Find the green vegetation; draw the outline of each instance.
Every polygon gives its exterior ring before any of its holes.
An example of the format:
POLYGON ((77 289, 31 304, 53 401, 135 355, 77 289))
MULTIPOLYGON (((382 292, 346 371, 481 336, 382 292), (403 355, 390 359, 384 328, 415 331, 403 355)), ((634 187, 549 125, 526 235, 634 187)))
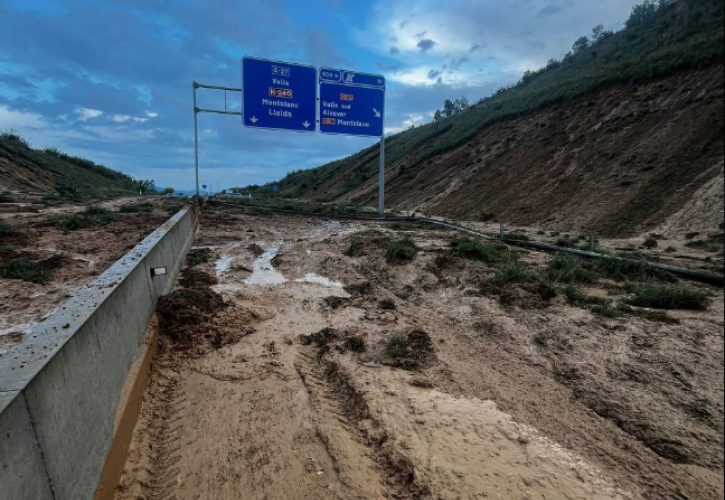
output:
POLYGON ((523 233, 519 232, 512 232, 507 234, 505 238, 508 240, 519 241, 530 241, 531 239, 529 236, 523 233))
POLYGON ((668 281, 672 281, 675 279, 671 274, 653 267, 649 265, 646 261, 632 260, 613 257, 598 260, 595 264, 595 269, 607 277, 621 281, 629 280, 644 281, 651 279, 659 279, 668 281))
POLYGON ((407 356, 409 352, 410 348, 410 344, 409 340, 405 337, 396 335, 391 338, 388 342, 386 348, 386 354, 392 358, 403 358, 407 356))
MULTIPOLYGON (((450 118, 442 118, 446 113, 440 112, 440 120, 391 136, 387 142, 386 155, 391 165, 404 160, 406 171, 413 175, 432 158, 466 144, 485 127, 507 118, 533 112, 551 104, 579 97, 609 84, 647 81, 680 70, 702 67, 723 60, 725 49, 723 22, 725 8, 722 0, 683 0, 669 4, 648 1, 634 10, 626 28, 616 33, 606 31, 598 25, 589 37, 581 37, 574 44, 572 51, 561 60, 552 60, 540 70, 526 72, 518 83, 468 107, 449 100, 450 118)), ((356 154, 313 170, 292 172, 280 182, 280 197, 292 198, 315 192, 326 192, 318 201, 332 201, 360 186, 378 174, 378 147, 373 146, 356 154), (337 191, 326 191, 327 183, 338 174, 334 184, 339 187, 337 191)), ((255 194, 273 195, 271 183, 264 186, 253 186, 248 189, 255 194)), ((721 130, 715 136, 722 140, 721 130)))
POLYGON ((11 236, 15 233, 13 228, 9 224, 5 222, 0 220, 0 237, 6 237, 11 236))
POLYGON ((464 238, 450 243, 454 253, 460 256, 468 259, 482 262, 491 265, 501 262, 506 254, 507 250, 505 246, 499 244, 485 243, 479 240, 464 238))
POLYGON ((654 238, 647 238, 643 244, 644 248, 650 249, 654 249, 658 247, 659 246, 659 242, 654 238))
POLYGON ((98 226, 107 225, 113 222, 116 219, 113 213, 105 209, 94 206, 88 206, 85 211, 82 213, 59 217, 49 218, 43 223, 47 226, 56 227, 67 232, 98 226))
POLYGON ((127 204, 120 207, 119 212, 128 214, 129 213, 149 213, 153 211, 153 204, 149 203, 140 203, 136 204, 127 204))
POLYGON ((7 264, 0 265, 0 276, 4 279, 10 279, 21 280, 36 283, 44 283, 49 281, 53 278, 54 272, 62 266, 62 259, 59 257, 54 257, 41 261, 34 261, 24 257, 10 260, 7 264))
POLYGON ((417 244, 410 238, 404 238, 402 239, 395 239, 390 241, 387 246, 386 253, 386 260, 390 263, 396 263, 409 261, 413 259, 418 252, 417 244))
MULTIPOLYGON (((148 193, 153 190, 153 181, 138 180, 87 159, 66 154, 54 149, 34 149, 21 137, 11 132, 1 132, 0 137, 0 157, 15 165, 29 164, 47 173, 47 178, 32 179, 32 181, 46 182, 54 186, 54 192, 47 197, 45 201, 51 204, 67 201, 79 202, 108 199, 136 194, 140 192, 148 193)), ((29 178, 27 188, 35 190, 34 185, 29 178)))
POLYGON ((520 284, 533 282, 536 278, 527 265, 519 260, 518 254, 508 254, 496 267, 494 276, 490 279, 490 283, 497 286, 502 286, 510 284, 520 284))
POLYGON ((585 268, 581 259, 575 256, 568 254, 558 254, 552 261, 547 269, 546 275, 554 284, 594 283, 597 277, 590 271, 585 268))
POLYGON ((534 336, 534 342, 538 345, 542 347, 547 347, 549 343, 549 338, 547 334, 543 333, 539 333, 534 336))
POLYGON ((651 284, 634 285, 630 285, 627 289, 630 294, 625 301, 629 306, 669 310, 674 309, 697 310, 706 310, 709 305, 709 297, 707 293, 678 286, 664 284, 650 283, 651 284))
POLYGON ((14 203, 15 199, 11 196, 9 194, 1 193, 0 194, 0 204, 5 203, 14 203))

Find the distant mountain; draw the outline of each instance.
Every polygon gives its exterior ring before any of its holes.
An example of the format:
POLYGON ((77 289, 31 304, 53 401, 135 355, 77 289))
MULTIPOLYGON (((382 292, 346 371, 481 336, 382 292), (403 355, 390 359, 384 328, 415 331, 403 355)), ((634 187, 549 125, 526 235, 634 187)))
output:
POLYGON ((139 182, 129 176, 83 158, 68 155, 54 149, 33 149, 20 137, 11 133, 0 133, 0 191, 39 195, 44 197, 48 200, 81 202, 108 199, 123 196, 138 194, 140 190, 149 190, 152 186, 147 182, 139 182))
MULTIPOLYGON (((713 231, 722 223, 723 139, 723 103, 724 3, 720 0, 651 1, 637 7, 623 30, 614 34, 596 27, 591 38, 581 38, 562 61, 552 61, 539 71, 527 72, 519 83, 464 110, 453 109, 451 116, 388 138, 386 180, 389 206, 472 220, 496 218, 516 224, 538 224, 567 230, 590 229, 612 235, 652 230, 679 216, 677 228, 684 228, 691 220, 707 220, 713 231), (719 202, 698 203, 698 197, 708 197, 719 192, 719 202)), ((374 146, 348 158, 311 170, 294 172, 279 182, 281 196, 321 201, 352 202, 374 205, 377 197, 378 148, 374 146)), ((249 189, 270 194, 272 184, 249 189)))

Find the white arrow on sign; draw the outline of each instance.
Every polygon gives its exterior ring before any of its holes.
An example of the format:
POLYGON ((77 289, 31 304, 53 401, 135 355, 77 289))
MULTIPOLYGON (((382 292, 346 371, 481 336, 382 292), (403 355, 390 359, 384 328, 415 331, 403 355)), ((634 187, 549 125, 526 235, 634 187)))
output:
POLYGON ((382 116, 381 114, 377 109, 373 108, 373 110, 375 114, 376 118, 381 118, 382 116))
POLYGON ((303 124, 303 126, 306 128, 308 128, 312 125, 307 121, 306 120, 303 124))
POLYGON ((254 116, 250 118, 250 121, 254 124, 256 124, 259 120, 255 117, 257 116, 254 116))

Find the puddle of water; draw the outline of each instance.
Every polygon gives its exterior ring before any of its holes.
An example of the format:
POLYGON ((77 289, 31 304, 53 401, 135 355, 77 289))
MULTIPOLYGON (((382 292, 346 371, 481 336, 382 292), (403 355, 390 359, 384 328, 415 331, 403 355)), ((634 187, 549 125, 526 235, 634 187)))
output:
POLYGON ((274 286, 283 284, 287 282, 286 278, 273 267, 272 260, 276 257, 279 252, 279 248, 272 248, 266 250, 264 254, 259 257, 253 264, 253 274, 245 280, 245 284, 252 286, 274 286))
POLYGON ((224 274, 229 271, 233 258, 234 257, 228 256, 222 256, 216 263, 215 267, 217 276, 220 276, 224 274))
POLYGON ((342 283, 336 282, 324 277, 311 273, 302 278, 295 281, 298 283, 307 283, 318 284, 330 288, 344 288, 344 285, 342 283))

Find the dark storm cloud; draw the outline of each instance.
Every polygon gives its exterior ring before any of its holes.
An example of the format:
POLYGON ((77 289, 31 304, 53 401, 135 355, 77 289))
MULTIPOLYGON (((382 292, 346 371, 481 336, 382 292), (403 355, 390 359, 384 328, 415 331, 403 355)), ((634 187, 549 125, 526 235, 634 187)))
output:
POLYGON ((417 47, 419 48, 421 52, 425 53, 431 50, 436 46, 436 42, 430 39, 423 39, 417 43, 417 47))

